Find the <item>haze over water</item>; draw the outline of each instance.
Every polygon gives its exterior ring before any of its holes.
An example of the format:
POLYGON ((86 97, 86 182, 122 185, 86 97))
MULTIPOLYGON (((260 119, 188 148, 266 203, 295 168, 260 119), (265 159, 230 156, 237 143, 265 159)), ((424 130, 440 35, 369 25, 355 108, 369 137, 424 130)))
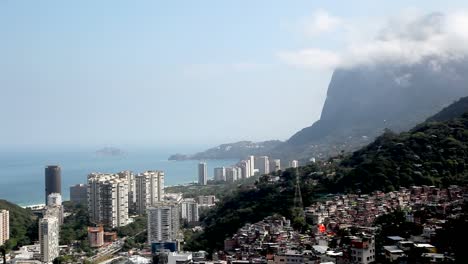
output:
MULTIPOLYGON (((60 165, 62 169, 62 194, 65 200, 69 200, 69 186, 80 183, 86 183, 87 175, 92 172, 104 172, 113 173, 125 170, 130 170, 136 173, 148 170, 165 170, 165 186, 193 182, 197 180, 197 167, 198 161, 167 161, 168 156, 175 153, 169 149, 148 149, 130 150, 121 156, 100 156, 95 154, 95 150, 90 149, 86 150, 35 150, 16 152, 0 152, 0 197, 23 206, 28 205, 44 203, 44 170, 47 165, 60 165)), ((238 160, 213 160, 208 162, 208 174, 211 179, 214 167, 234 165, 238 160)))

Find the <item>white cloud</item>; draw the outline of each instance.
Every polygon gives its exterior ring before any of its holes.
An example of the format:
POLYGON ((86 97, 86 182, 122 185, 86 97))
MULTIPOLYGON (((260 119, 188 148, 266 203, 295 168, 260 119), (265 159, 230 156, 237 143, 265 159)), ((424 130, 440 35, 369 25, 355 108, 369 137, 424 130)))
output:
POLYGON ((307 49, 296 51, 286 51, 278 53, 278 57, 282 60, 288 64, 296 66, 318 69, 332 69, 340 64, 340 57, 333 52, 319 49, 315 49, 307 49))
MULTIPOLYGON (((390 20, 385 27, 375 33, 369 34, 367 38, 351 39, 345 40, 346 44, 342 50, 330 51, 311 48, 307 49, 290 51, 282 51, 277 54, 279 58, 288 64, 313 68, 322 67, 326 68, 333 67, 352 67, 358 65, 365 65, 383 63, 412 64, 420 62, 425 59, 435 60, 432 65, 441 65, 436 62, 442 62, 459 59, 468 56, 468 12, 458 12, 448 14, 436 13, 415 17, 406 17, 390 20)), ((353 31, 359 29, 359 25, 351 25, 353 31)))
POLYGON ((324 10, 318 10, 313 13, 312 17, 304 19, 303 27, 306 34, 310 36, 316 36, 323 33, 332 31, 339 27, 342 23, 342 20, 339 18, 331 15, 324 10))

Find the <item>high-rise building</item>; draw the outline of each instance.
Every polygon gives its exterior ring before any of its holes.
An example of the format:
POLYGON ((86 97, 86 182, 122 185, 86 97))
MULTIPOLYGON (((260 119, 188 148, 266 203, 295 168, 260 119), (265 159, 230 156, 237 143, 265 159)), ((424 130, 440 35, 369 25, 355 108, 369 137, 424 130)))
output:
POLYGON ((181 218, 187 220, 188 223, 197 222, 199 221, 199 218, 198 205, 194 198, 186 198, 188 199, 183 199, 181 205, 181 218))
POLYGON ((128 202, 129 210, 135 208, 136 197, 136 193, 135 186, 136 182, 135 175, 130 171, 123 171, 118 173, 119 177, 127 179, 128 183, 128 202))
POLYGON ((290 163, 290 167, 293 168, 297 168, 298 166, 298 161, 296 160, 292 160, 290 163))
POLYGON ((109 174, 93 173, 88 176, 88 209, 90 221, 95 224, 102 224, 112 228, 123 226, 129 223, 128 210, 128 179, 119 177, 117 174, 109 174))
POLYGON ((57 217, 48 216, 43 218, 39 222, 39 235, 40 249, 41 261, 47 263, 52 263, 54 259, 59 256, 59 225, 57 217))
POLYGON ((253 176, 255 175, 255 157, 251 155, 251 156, 248 157, 248 158, 250 165, 250 175, 253 176))
POLYGON ((214 168, 214 180, 217 181, 226 181, 226 174, 225 167, 217 167, 219 168, 214 168))
POLYGON ((239 176, 239 178, 245 179, 251 177, 252 175, 251 176, 250 160, 242 160, 241 162, 240 160, 239 166, 241 170, 241 172, 239 176))
POLYGON ((135 212, 138 214, 145 214, 147 208, 153 206, 159 202, 163 201, 164 191, 164 172, 160 171, 146 171, 146 172, 139 174, 135 177, 135 212))
POLYGON ((0 246, 4 244, 6 240, 8 240, 10 236, 10 228, 9 215, 9 211, 7 210, 0 210, 0 246))
POLYGON ((270 161, 270 172, 276 172, 280 170, 281 170, 281 160, 279 159, 274 159, 274 161, 273 159, 271 163, 270 161))
POLYGON ((208 176, 207 173, 207 164, 204 162, 200 162, 198 165, 198 184, 201 185, 206 185, 207 183, 208 176))
POLYGON ((86 205, 87 203, 87 185, 85 184, 78 184, 70 187, 70 201, 74 203, 86 205))
POLYGON ((57 193, 53 193, 49 194, 48 199, 48 200, 46 208, 45 206, 44 216, 51 216, 57 218, 59 226, 63 224, 64 216, 64 212, 62 204, 62 198, 61 194, 57 193))
POLYGON ((103 246, 104 244, 104 229, 102 225, 101 225, 97 227, 88 227, 88 239, 90 246, 94 248, 103 246))
POLYGON ((227 168, 226 169, 226 181, 231 183, 237 180, 238 178, 238 167, 229 167, 227 168))
POLYGON ((45 169, 45 202, 47 205, 47 198, 49 194, 53 193, 57 193, 61 194, 61 170, 60 166, 54 165, 50 165, 52 166, 47 166, 45 169))
POLYGON ((269 160, 268 156, 259 156, 261 157, 256 157, 255 164, 255 168, 258 169, 259 174, 261 175, 268 174, 269 172, 269 160))
POLYGON ((148 234, 148 242, 150 246, 152 243, 163 242, 177 241, 179 231, 180 209, 178 204, 172 203, 162 202, 153 207, 148 208, 147 212, 148 224, 147 230, 148 234))

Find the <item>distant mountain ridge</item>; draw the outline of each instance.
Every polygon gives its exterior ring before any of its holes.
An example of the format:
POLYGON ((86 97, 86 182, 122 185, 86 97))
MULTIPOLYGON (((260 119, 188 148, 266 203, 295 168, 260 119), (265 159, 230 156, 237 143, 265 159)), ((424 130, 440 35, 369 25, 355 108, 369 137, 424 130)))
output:
POLYGON ((326 157, 336 155, 342 150, 351 151, 369 143, 387 128, 397 132, 405 131, 422 122, 459 98, 468 95, 468 59, 448 62, 441 62, 435 59, 428 59, 418 64, 410 65, 377 65, 356 67, 351 69, 338 69, 334 72, 328 89, 326 101, 323 108, 320 120, 296 133, 291 138, 274 150, 273 154, 285 156, 296 155, 300 158, 306 159, 312 157, 326 157))
POLYGON ((245 141, 241 141, 233 143, 224 144, 214 147, 202 152, 197 153, 193 155, 176 154, 169 157, 169 160, 199 160, 222 159, 239 159, 244 158, 250 155, 262 155, 270 152, 275 148, 279 146, 282 142, 278 140, 272 140, 268 141, 259 142, 245 141))

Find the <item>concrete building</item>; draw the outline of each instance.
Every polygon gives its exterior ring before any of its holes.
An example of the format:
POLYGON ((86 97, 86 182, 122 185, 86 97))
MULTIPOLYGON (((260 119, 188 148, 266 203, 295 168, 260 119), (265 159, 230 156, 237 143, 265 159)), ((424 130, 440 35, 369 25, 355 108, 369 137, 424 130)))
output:
POLYGON ((146 213, 146 209, 155 205, 163 200, 164 192, 164 172, 160 171, 146 171, 146 172, 139 174, 135 177, 135 213, 142 215, 146 213))
POLYGON ((190 252, 171 252, 167 253, 167 264, 178 264, 193 263, 192 258, 192 253, 190 252))
POLYGON ((148 242, 150 246, 152 243, 176 241, 178 236, 179 230, 180 209, 178 205, 174 203, 162 202, 153 207, 147 209, 147 213, 148 225, 147 229, 148 233, 148 242))
POLYGON ((50 165, 52 166, 47 166, 45 169, 45 202, 47 205, 47 198, 49 194, 53 193, 57 193, 61 194, 61 169, 59 166, 55 165, 50 165))
POLYGON ((368 263, 375 262, 375 240, 373 236, 365 236, 353 239, 352 238, 351 245, 351 260, 355 263, 367 264, 368 263))
POLYGON ((270 161, 270 172, 276 172, 280 170, 281 170, 281 160, 279 159, 274 159, 274 161, 273 159, 271 163, 270 161))
POLYGON ((250 175, 253 176, 255 175, 255 157, 251 155, 251 156, 248 157, 248 159, 250 166, 250 175))
POLYGON ((10 236, 10 228, 9 215, 9 211, 7 210, 0 210, 0 246, 4 244, 6 240, 8 240, 10 236))
POLYGON ((210 195, 206 196, 199 196, 197 197, 197 201, 199 205, 209 205, 207 206, 215 205, 216 197, 213 195, 210 195))
POLYGON ((88 209, 90 221, 95 224, 102 224, 111 228, 114 228, 124 226, 129 223, 128 210, 128 182, 126 178, 121 178, 116 174, 109 174, 93 173, 88 176, 88 209))
POLYGON ((49 216, 56 217, 58 221, 59 225, 62 225, 64 220, 64 210, 62 204, 62 198, 61 194, 57 193, 53 193, 49 194, 48 199, 48 200, 46 208, 45 206, 44 216, 49 216))
POLYGON ((52 263, 54 259, 59 256, 59 226, 58 219, 55 217, 48 216, 43 218, 39 222, 39 231, 40 253, 40 257, 42 262, 47 263, 52 263))
POLYGON ((87 203, 87 185, 85 184, 78 184, 70 187, 70 201, 74 203, 86 205, 87 203))
POLYGON ((292 160, 290 163, 290 167, 293 168, 297 168, 299 165, 297 160, 292 160))
POLYGON ((199 220, 199 216, 198 205, 195 199, 189 198, 185 199, 183 199, 181 205, 181 218, 187 220, 188 223, 198 222, 199 220))
POLYGON ((128 183, 128 204, 129 210, 134 210, 135 208, 136 196, 136 192, 135 187, 136 189, 136 182, 135 175, 133 172, 126 170, 128 171, 122 171, 117 174, 120 176, 118 177, 127 179, 128 183))
POLYGON ((226 169, 226 182, 235 182, 238 178, 238 171, 237 167, 229 167, 227 168, 226 169))
POLYGON ((267 174, 271 171, 268 170, 270 169, 269 160, 268 156, 259 156, 261 157, 256 157, 255 164, 255 168, 258 169, 259 174, 262 175, 267 174))
POLYGON ((214 168, 214 180, 217 181, 226 181, 226 172, 225 167, 217 167, 219 168, 214 168))
POLYGON ((207 183, 208 176, 207 173, 207 164, 204 162, 200 162, 198 165, 198 184, 201 185, 206 185, 207 183))
POLYGON ((104 229, 102 225, 101 226, 95 227, 88 227, 88 239, 90 246, 91 247, 95 248, 98 247, 102 247, 104 244, 104 229))
POLYGON ((239 166, 241 170, 240 176, 239 178, 246 179, 246 178, 250 178, 252 175, 251 173, 250 160, 243 160, 239 162, 239 166))

